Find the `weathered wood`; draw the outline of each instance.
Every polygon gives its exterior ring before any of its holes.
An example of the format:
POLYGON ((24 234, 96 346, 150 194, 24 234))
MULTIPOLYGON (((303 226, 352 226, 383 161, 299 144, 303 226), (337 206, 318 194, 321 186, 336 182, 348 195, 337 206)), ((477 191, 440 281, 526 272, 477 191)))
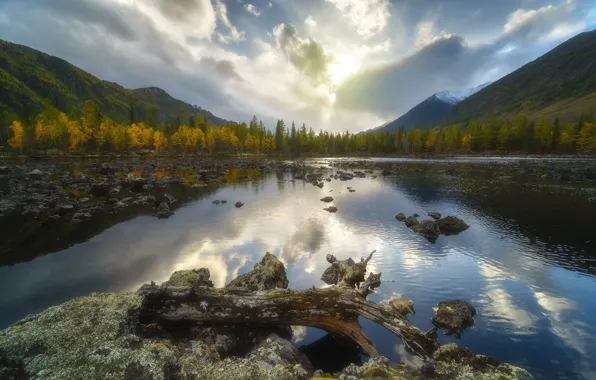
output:
POLYGON ((346 285, 322 289, 310 289, 297 291, 281 289, 266 291, 253 291, 236 288, 218 289, 198 286, 192 287, 145 285, 138 291, 145 296, 145 303, 141 314, 145 319, 150 318, 156 323, 165 324, 176 322, 192 322, 212 324, 244 324, 253 326, 276 325, 299 325, 320 328, 334 334, 348 337, 359 345, 369 356, 379 356, 370 339, 362 332, 357 317, 363 317, 381 325, 402 339, 407 350, 413 354, 425 359, 431 356, 438 347, 438 343, 409 322, 388 304, 376 304, 366 300, 366 296, 379 280, 380 275, 371 275, 362 287, 363 291, 351 289, 346 285))

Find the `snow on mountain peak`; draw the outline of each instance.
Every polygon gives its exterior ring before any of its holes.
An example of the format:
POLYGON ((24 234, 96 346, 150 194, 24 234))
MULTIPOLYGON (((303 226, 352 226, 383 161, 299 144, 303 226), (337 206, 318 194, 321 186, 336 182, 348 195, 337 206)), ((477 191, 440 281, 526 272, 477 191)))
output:
POLYGON ((450 104, 454 105, 460 102, 479 91, 488 86, 492 82, 488 82, 477 87, 456 91, 451 91, 447 90, 436 93, 434 95, 436 98, 450 104))

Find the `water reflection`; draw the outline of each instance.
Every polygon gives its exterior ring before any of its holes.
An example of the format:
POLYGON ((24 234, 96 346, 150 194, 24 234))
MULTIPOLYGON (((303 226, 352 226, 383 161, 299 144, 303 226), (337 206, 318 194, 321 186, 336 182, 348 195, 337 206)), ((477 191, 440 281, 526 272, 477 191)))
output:
MULTIPOLYGON (((0 294, 0 327, 28 314, 92 291, 129 291, 150 280, 165 281, 174 270, 208 267, 214 284, 221 286, 252 267, 266 251, 276 254, 286 265, 291 288, 324 286, 319 277, 327 266, 325 255, 330 252, 340 259, 361 257, 376 249, 369 269, 383 273, 381 292, 370 297, 377 302, 396 292, 414 300, 416 313, 409 319, 423 330, 431 327, 432 307, 442 300, 458 298, 470 301, 479 310, 475 326, 463 334, 462 340, 440 335, 441 343, 456 341, 475 351, 526 367, 539 378, 589 378, 596 369, 590 357, 595 348, 596 294, 592 252, 586 240, 587 226, 575 224, 579 213, 595 215, 595 204, 579 194, 534 186, 505 183, 488 186, 484 183, 455 181, 447 177, 422 175, 326 182, 322 190, 283 173, 262 176, 252 173, 248 182, 234 183, 182 208, 171 219, 161 220, 151 217, 140 217, 114 226, 85 242, 30 262, 0 269, 0 288, 7 289, 0 294), (426 214, 429 210, 463 218, 471 227, 460 235, 439 238, 433 245, 394 219, 397 212, 426 214), (325 213, 320 197, 332 195, 338 214, 325 213), (246 205, 238 210, 232 205, 239 200, 246 205), (228 204, 214 205, 211 201, 225 199, 228 204), (544 204, 557 204, 552 210, 545 209, 544 204), (348 193, 347 186, 354 188, 356 193, 348 193)), ((397 339, 390 338, 383 328, 363 320, 363 328, 373 339, 380 353, 393 359, 411 360, 397 339)), ((325 334, 321 331, 296 327, 294 340, 308 345, 325 334)))

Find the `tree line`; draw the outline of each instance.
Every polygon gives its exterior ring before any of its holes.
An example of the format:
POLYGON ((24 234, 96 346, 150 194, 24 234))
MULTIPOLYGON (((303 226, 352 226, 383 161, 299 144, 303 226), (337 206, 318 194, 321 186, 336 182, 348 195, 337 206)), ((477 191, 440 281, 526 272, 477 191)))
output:
POLYGON ((268 130, 256 116, 248 123, 231 122, 225 125, 214 125, 202 115, 198 114, 183 124, 179 119, 168 123, 158 123, 155 113, 150 113, 144 121, 136 120, 132 106, 129 124, 120 124, 102 115, 93 101, 86 101, 79 118, 64 114, 47 102, 43 111, 31 122, 25 124, 15 119, 9 127, 11 136, 7 143, 11 148, 20 152, 32 154, 51 151, 85 152, 95 150, 109 152, 120 152, 149 149, 159 153, 177 153, 230 154, 240 153, 261 154, 323 155, 380 154, 461 154, 491 152, 515 152, 537 154, 562 153, 596 153, 596 124, 592 118, 581 118, 575 122, 562 125, 557 118, 554 122, 544 117, 531 122, 523 113, 509 120, 502 121, 494 117, 483 123, 472 122, 465 124, 437 127, 425 130, 420 129, 406 130, 403 126, 394 132, 333 133, 321 130, 317 133, 304 125, 297 127, 294 122, 287 128, 283 120, 278 120, 274 131, 268 130))

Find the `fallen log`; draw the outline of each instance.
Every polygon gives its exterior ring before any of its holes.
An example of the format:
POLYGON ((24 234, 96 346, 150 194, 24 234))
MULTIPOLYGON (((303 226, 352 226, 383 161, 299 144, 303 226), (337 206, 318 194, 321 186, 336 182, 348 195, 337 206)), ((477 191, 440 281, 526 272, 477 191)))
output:
POLYGON ((391 307, 391 303, 377 304, 364 299, 370 291, 369 285, 365 290, 365 283, 376 285, 380 275, 369 274, 369 278, 358 291, 345 286, 320 289, 294 290, 278 289, 266 291, 252 291, 240 288, 215 288, 203 286, 171 286, 143 285, 139 291, 145 298, 141 316, 145 320, 150 319, 155 323, 165 326, 181 322, 194 322, 204 324, 240 324, 252 326, 293 325, 316 327, 331 333, 350 338, 360 346, 366 354, 373 357, 378 355, 373 343, 362 331, 357 318, 363 317, 381 325, 402 339, 405 348, 411 353, 427 360, 438 347, 436 341, 411 324, 399 313, 391 307))

